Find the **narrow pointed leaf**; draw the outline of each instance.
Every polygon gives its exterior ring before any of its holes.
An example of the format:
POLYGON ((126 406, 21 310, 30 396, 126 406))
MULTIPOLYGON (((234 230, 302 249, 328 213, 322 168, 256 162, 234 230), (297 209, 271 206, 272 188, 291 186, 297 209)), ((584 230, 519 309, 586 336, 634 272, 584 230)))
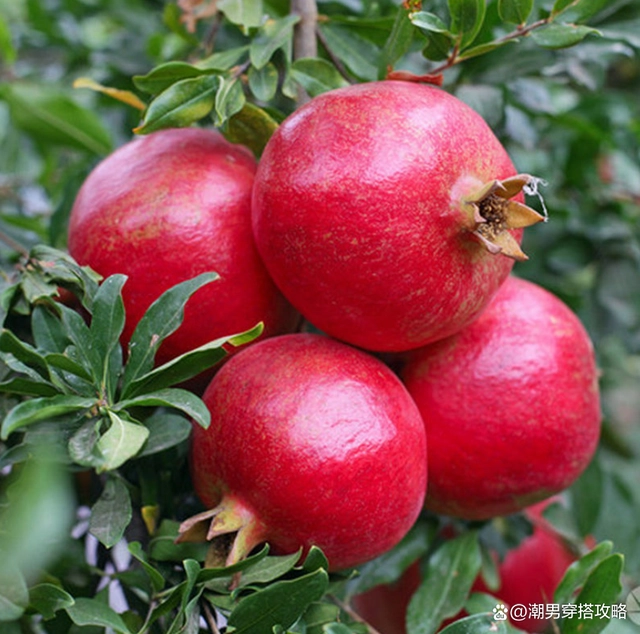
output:
POLYGON ((204 427, 208 427, 210 420, 210 415, 208 410, 200 398, 194 394, 186 390, 175 388, 168 388, 149 393, 119 402, 113 411, 121 411, 131 407, 166 407, 180 410, 204 427))
POLYGON ((12 331, 3 328, 0 334, 0 353, 4 354, 10 354, 27 366, 34 369, 45 381, 50 382, 51 378, 48 366, 43 356, 34 348, 25 342, 21 341, 12 331))
POLYGON ((207 116, 214 107, 221 80, 217 75, 204 75, 180 80, 170 86, 156 97, 150 104, 146 111, 141 125, 133 130, 138 134, 147 134, 162 129, 180 127, 187 127, 207 116))
POLYGON ((132 509, 131 500, 128 489, 121 479, 117 477, 109 477, 99 498, 92 508, 89 526, 89 530, 105 547, 110 548, 120 541, 132 517, 132 509))
POLYGON ((292 39, 294 26, 301 18, 297 15, 289 15, 283 18, 275 20, 270 20, 262 27, 258 36, 253 39, 250 48, 250 59, 252 64, 255 68, 259 69, 266 65, 270 60, 274 53, 292 39))
POLYGON ((70 342, 65 333, 59 318, 42 305, 36 305, 33 310, 31 320, 32 331, 36 347, 43 351, 58 353, 62 353, 70 342))
POLYGON ((597 29, 583 25, 553 23, 532 32, 531 36, 536 43, 544 48, 557 49, 570 47, 580 42, 590 34, 601 35, 597 29))
POLYGON ((220 87, 215 96, 214 124, 219 127, 225 124, 228 119, 242 110, 246 100, 240 79, 234 78, 226 78, 221 80, 220 87))
POLYGON ((533 8, 533 0, 498 0, 498 11, 500 16, 503 21, 520 25, 526 23, 527 20, 533 8))
POLYGON ((409 18, 409 14, 404 6, 400 6, 397 11, 393 26, 383 47, 378 65, 378 79, 382 79, 386 76, 388 69, 393 67, 403 56, 409 52, 413 40, 414 30, 413 26, 409 18))
POLYGON ((155 354, 162 341, 179 327, 182 322, 184 314, 184 307, 190 296, 203 286, 217 279, 217 273, 205 273, 177 285, 164 293, 152 304, 138 324, 131 338, 129 345, 129 358, 125 368, 122 387, 122 397, 127 398, 130 384, 153 367, 155 354))
POLYGON ((483 24, 486 10, 486 4, 484 0, 449 0, 449 9, 451 17, 451 31, 457 35, 460 39, 460 48, 464 49, 474 41, 483 24))
POLYGON ((180 80, 203 76, 211 72, 188 63, 177 61, 172 61, 157 66, 145 75, 137 75, 132 78, 134 84, 138 89, 156 96, 180 80))
POLYGON ((57 395, 50 397, 35 398, 23 402, 14 407, 5 418, 2 424, 1 438, 5 439, 15 431, 33 423, 75 412, 79 413, 92 407, 95 403, 95 399, 70 395, 57 395))

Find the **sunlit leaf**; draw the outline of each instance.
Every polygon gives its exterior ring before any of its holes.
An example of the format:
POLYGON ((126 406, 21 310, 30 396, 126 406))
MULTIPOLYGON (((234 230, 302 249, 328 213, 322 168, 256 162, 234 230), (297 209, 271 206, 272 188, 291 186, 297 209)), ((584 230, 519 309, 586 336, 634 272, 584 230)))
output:
POLYGON ((221 126, 231 117, 242 110, 246 100, 240 80, 235 78, 231 79, 223 78, 215 98, 214 119, 215 126, 221 126))
POLYGON ((532 32, 531 36, 535 41, 539 45, 546 48, 555 49, 571 47, 580 42, 590 34, 601 35, 597 29, 583 25, 553 23, 532 32))
POLYGON ((115 88, 102 85, 91 78, 83 77, 75 80, 73 84, 73 88, 85 88, 105 94, 121 102, 140 110, 145 110, 146 104, 139 99, 139 97, 130 91, 115 88))
MULTIPOLYGON (((98 470, 103 471, 116 469, 137 454, 149 436, 149 430, 141 424, 130 422, 113 411, 109 411, 110 428, 98 439, 96 447, 105 460, 98 470)), ((163 402, 153 404, 167 404, 163 402)))
POLYGON ((268 20, 261 29, 257 37, 253 39, 250 48, 250 59, 252 64, 255 68, 260 69, 269 62, 276 51, 291 41, 293 34, 293 28, 300 19, 299 15, 289 15, 283 18, 268 20))

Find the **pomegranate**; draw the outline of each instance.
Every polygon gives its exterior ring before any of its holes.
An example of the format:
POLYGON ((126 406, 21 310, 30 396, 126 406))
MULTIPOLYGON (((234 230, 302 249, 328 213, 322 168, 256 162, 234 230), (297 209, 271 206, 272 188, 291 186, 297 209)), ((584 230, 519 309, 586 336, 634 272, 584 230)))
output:
POLYGON ((190 462, 195 491, 208 510, 183 522, 182 540, 198 539, 206 531, 208 538, 234 533, 227 564, 243 558, 257 543, 268 542, 274 552, 286 554, 315 545, 324 551, 332 569, 342 569, 371 559, 394 546, 412 526, 423 505, 426 485, 426 443, 424 426, 416 406, 395 374, 374 357, 321 335, 299 333, 271 338, 241 350, 222 366, 202 396, 213 417, 207 430, 194 424, 190 462))
POLYGON ((577 316, 555 296, 533 283, 511 276, 503 285, 489 306, 475 322, 454 336, 409 353, 401 375, 423 416, 429 440, 429 489, 425 506, 434 512, 469 519, 484 519, 513 512, 546 498, 572 484, 587 466, 597 447, 601 419, 597 373, 592 342, 577 316))
POLYGON ((151 303, 170 287, 206 271, 216 271, 221 278, 197 291, 187 303, 183 325, 161 345, 157 358, 158 362, 165 362, 211 340, 250 328, 260 321, 265 323, 264 336, 287 332, 297 324, 298 316, 273 284, 256 251, 251 231, 250 200, 256 165, 254 158, 246 148, 228 143, 217 131, 192 128, 160 131, 127 143, 105 159, 91 172, 79 191, 71 213, 68 238, 70 254, 81 264, 88 265, 105 277, 115 273, 129 275, 123 290, 127 319, 123 340, 126 345, 139 320, 151 303))
MULTIPOLYGON (((508 606, 517 604, 543 606, 553 603, 553 594, 568 568, 578 557, 562 538, 542 516, 542 512, 548 501, 524 509, 526 514, 533 524, 533 533, 522 540, 518 546, 509 551, 498 565, 500 585, 496 590, 490 590, 479 576, 474 584, 471 592, 487 592, 508 606)), ((419 587, 421 579, 419 561, 406 570, 402 577, 394 584, 378 586, 353 598, 352 603, 357 613, 381 634, 406 634, 406 613, 412 596, 419 587)), ((541 632, 549 629, 549 619, 545 619, 547 607, 543 607, 539 618, 529 618, 513 623, 518 628, 530 632, 541 632)), ((453 618, 446 620, 441 628, 468 614, 463 612, 453 618)))
POLYGON ((481 117, 457 98, 434 86, 397 81, 383 81, 340 88, 316 97, 288 117, 271 138, 264 151, 255 180, 252 211, 255 241, 269 272, 287 298, 315 327, 343 341, 373 351, 406 351, 454 333, 478 316, 510 271, 514 260, 526 258, 519 246, 523 227, 543 219, 541 215, 522 204, 522 189, 536 180, 516 172, 507 153, 481 117))

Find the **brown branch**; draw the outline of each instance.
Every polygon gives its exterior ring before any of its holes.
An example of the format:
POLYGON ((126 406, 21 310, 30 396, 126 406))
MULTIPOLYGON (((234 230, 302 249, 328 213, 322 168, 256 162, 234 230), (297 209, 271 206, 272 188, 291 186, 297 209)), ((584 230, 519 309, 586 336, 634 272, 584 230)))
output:
MULTIPOLYGON (((318 52, 316 34, 316 29, 318 18, 318 13, 316 0, 291 0, 291 14, 300 16, 299 22, 295 25, 294 32, 293 55, 294 59, 309 58, 317 57, 318 52)), ((298 87, 298 102, 301 104, 309 101, 310 97, 302 87, 298 87)))

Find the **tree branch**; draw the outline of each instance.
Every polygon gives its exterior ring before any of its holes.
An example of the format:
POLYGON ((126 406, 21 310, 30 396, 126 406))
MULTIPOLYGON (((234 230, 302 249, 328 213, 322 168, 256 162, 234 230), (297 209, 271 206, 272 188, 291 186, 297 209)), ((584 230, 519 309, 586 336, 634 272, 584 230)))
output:
MULTIPOLYGON (((300 16, 300 20, 296 25, 294 29, 294 48, 293 52, 294 60, 309 57, 317 57, 318 51, 316 36, 316 29, 318 18, 318 13, 316 0, 291 0, 291 14, 300 16)), ((308 95, 300 86, 298 89, 298 100, 300 104, 310 100, 308 95)))

